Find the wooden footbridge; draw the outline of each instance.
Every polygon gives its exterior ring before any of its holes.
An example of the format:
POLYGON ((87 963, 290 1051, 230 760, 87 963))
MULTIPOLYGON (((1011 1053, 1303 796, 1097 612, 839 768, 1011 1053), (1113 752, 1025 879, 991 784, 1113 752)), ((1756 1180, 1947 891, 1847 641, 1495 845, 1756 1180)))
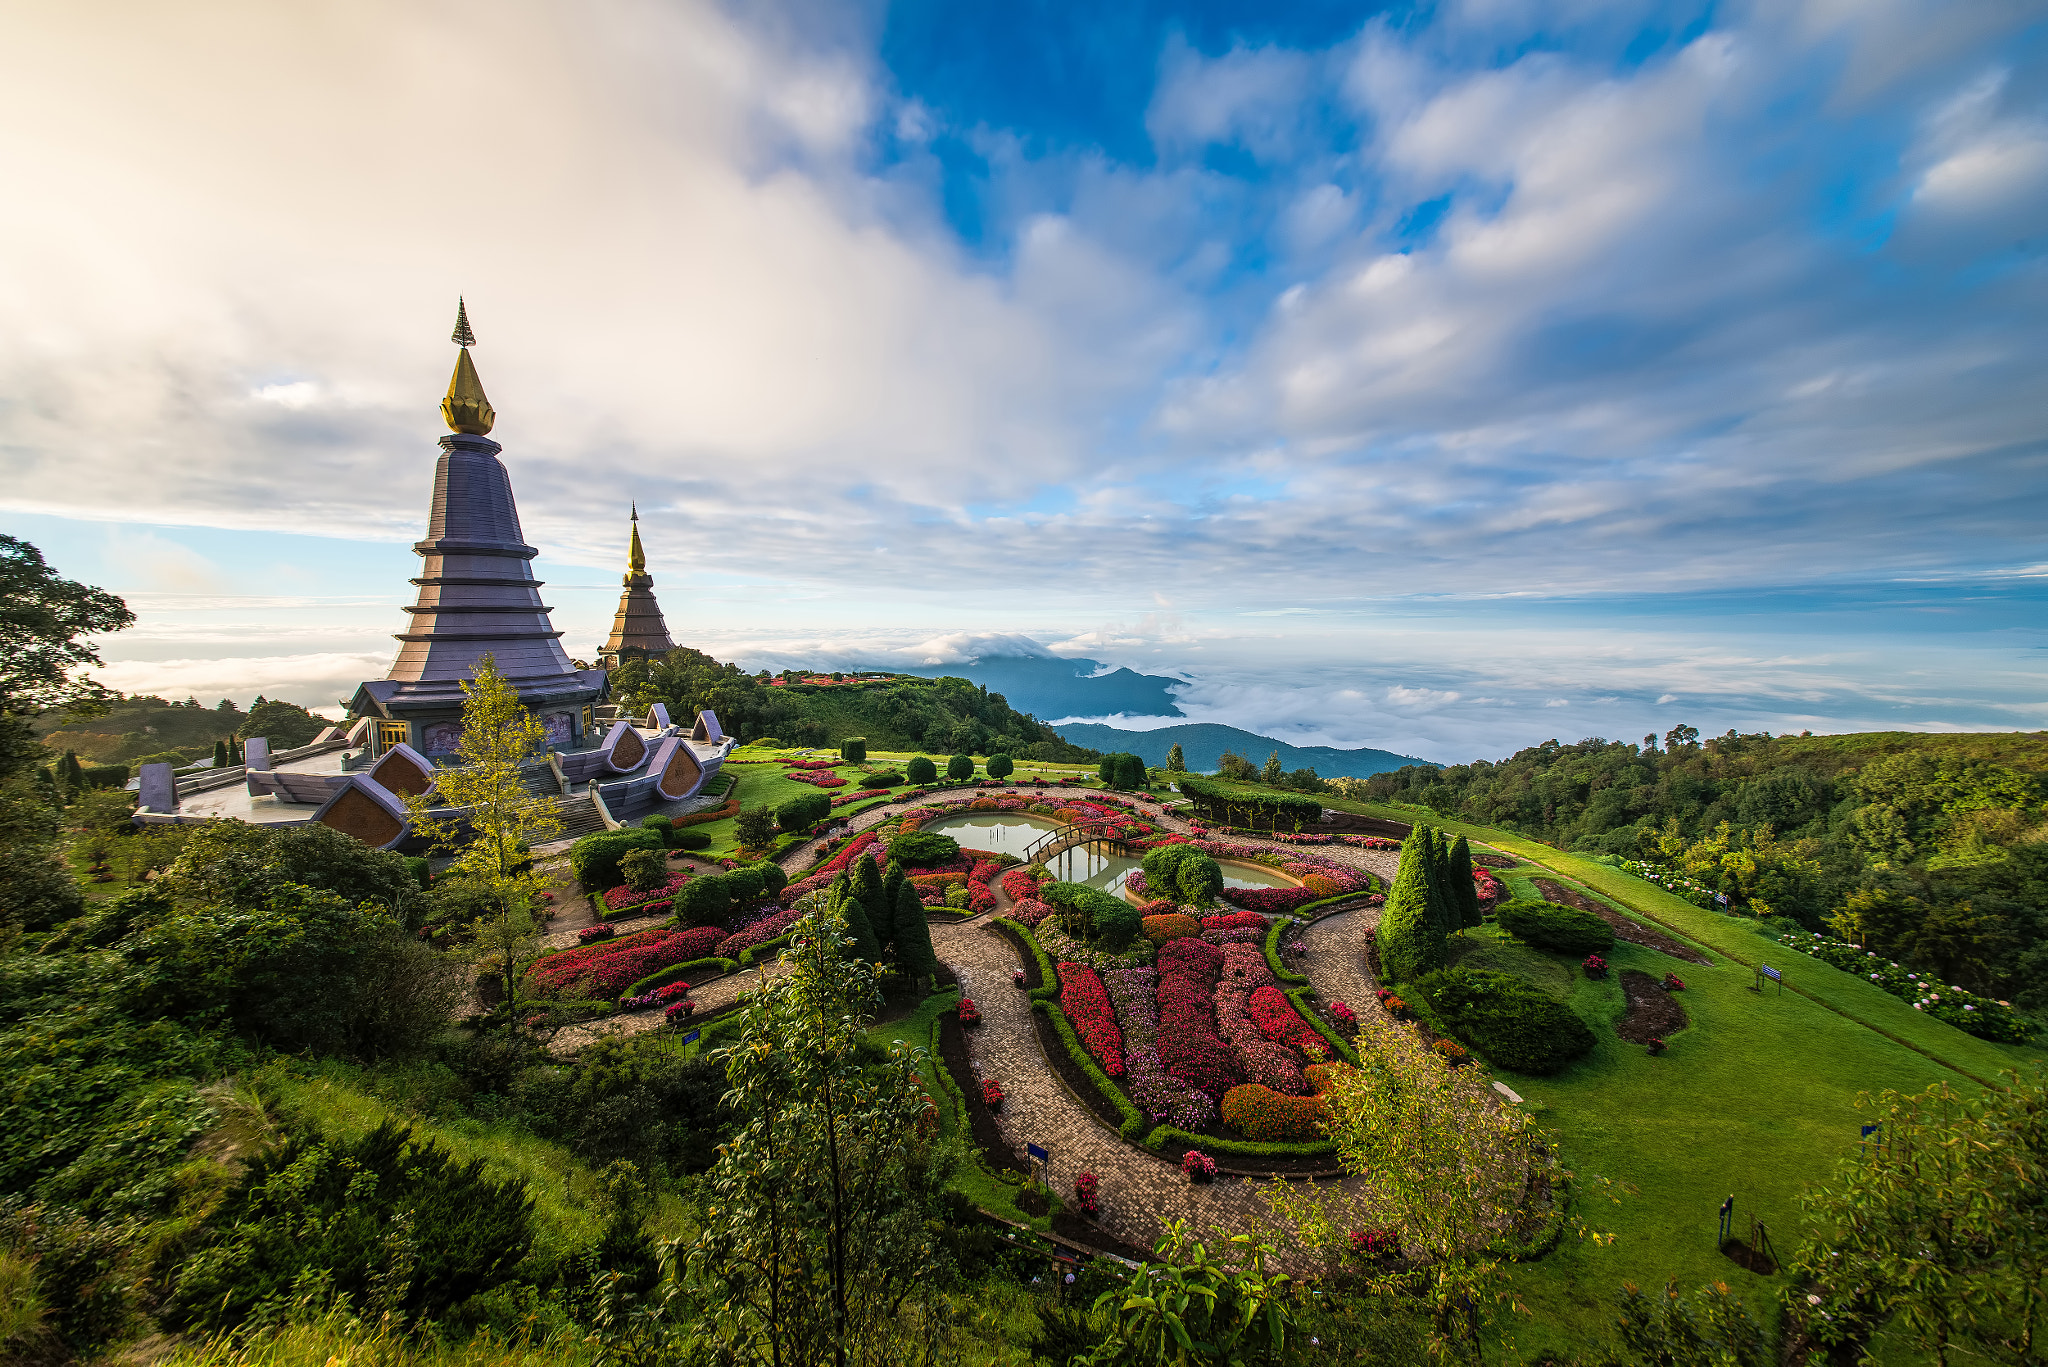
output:
POLYGON ((1124 857, 1136 857, 1137 853, 1131 844, 1118 833, 1125 822, 1111 819, 1096 819, 1080 822, 1067 823, 1047 832, 1032 843, 1025 851, 1023 859, 1026 864, 1044 864, 1055 856, 1074 848, 1086 846, 1124 857))

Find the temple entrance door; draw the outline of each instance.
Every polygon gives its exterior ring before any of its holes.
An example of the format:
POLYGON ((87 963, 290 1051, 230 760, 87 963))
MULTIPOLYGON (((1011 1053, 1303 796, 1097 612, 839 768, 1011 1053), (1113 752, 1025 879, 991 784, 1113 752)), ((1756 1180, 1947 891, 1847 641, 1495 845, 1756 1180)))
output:
POLYGON ((380 721, 377 725, 377 754, 381 755, 395 745, 408 742, 408 724, 401 721, 380 721))

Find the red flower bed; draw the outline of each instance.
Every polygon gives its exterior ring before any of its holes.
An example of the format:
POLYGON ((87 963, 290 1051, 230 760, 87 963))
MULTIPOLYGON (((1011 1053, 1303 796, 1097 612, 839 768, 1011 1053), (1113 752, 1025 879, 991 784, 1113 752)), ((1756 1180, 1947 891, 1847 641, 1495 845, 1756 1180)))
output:
POLYGON ((578 932, 579 943, 585 945, 612 939, 615 935, 615 928, 609 924, 601 923, 584 929, 578 932))
POLYGON ((834 761, 814 760, 798 760, 793 759, 781 761, 787 768, 795 770, 831 770, 834 766, 834 761))
POLYGON ((1101 1067, 1112 1078, 1123 1076, 1125 1070, 1122 1035, 1105 988, 1094 970, 1082 963, 1062 962, 1056 966, 1061 988, 1060 1002, 1077 1034, 1101 1067))
POLYGON ((1251 992, 1248 1009, 1251 1019, 1266 1039, 1299 1050, 1306 1056, 1313 1050, 1320 1054, 1328 1054, 1328 1044, 1300 1016, 1277 986, 1263 985, 1251 992))
POLYGON ((790 909, 763 919, 718 941, 715 952, 719 957, 737 959, 742 951, 776 938, 790 928, 802 915, 800 910, 790 909))
POLYGON ((829 886, 836 874, 847 868, 853 860, 865 853, 870 857, 880 852, 876 843, 879 838, 879 833, 871 828, 855 836, 832 858, 813 873, 787 887, 782 895, 789 901, 796 901, 805 893, 829 886))
POLYGON ((1223 953, 1197 939, 1183 938, 1169 941, 1158 950, 1156 998, 1159 1006, 1158 1051, 1161 1064, 1168 1075, 1216 1100, 1242 1080, 1233 1054, 1217 1033, 1213 992, 1223 968, 1223 953))
POLYGON ((1329 1118, 1327 1103, 1319 1096, 1288 1096, 1254 1082, 1231 1088, 1221 1100, 1221 1116, 1223 1121, 1257 1142, 1305 1142, 1322 1138, 1329 1118))
POLYGON ((984 1104, 993 1109, 999 1108, 1006 1096, 997 1079, 989 1078, 983 1080, 981 1091, 984 1104))
POLYGON ((1502 886, 1489 871, 1483 868, 1474 868, 1473 875, 1478 896, 1481 901, 1496 901, 1504 895, 1502 886))
POLYGON ((1287 913, 1312 901, 1321 900, 1314 890, 1304 887, 1282 888, 1237 888, 1225 887, 1221 895, 1225 900, 1250 911, 1271 915, 1287 913))
POLYGON ((824 789, 837 788, 847 786, 847 780, 832 774, 827 770, 793 770, 783 776, 790 780, 824 789))
POLYGON ((649 902, 670 899, 689 880, 689 875, 682 872, 672 872, 662 886, 650 891, 640 892, 623 885, 606 890, 602 899, 608 910, 617 911, 649 902))
POLYGON ((1268 926, 1265 918, 1253 912, 1243 911, 1202 917, 1200 927, 1204 930, 1228 930, 1245 929, 1264 930, 1268 926))
POLYGON ((964 1028, 979 1024, 983 1016, 974 1000, 963 997, 957 1005, 956 1011, 959 1022, 964 1028))
POLYGON ((1002 874, 1001 879, 1002 888, 1015 903, 1035 899, 1041 881, 1034 872, 1038 866, 1021 865, 1002 874))
POLYGON ((1085 1171, 1075 1179, 1074 1189, 1077 1205, 1082 1214, 1090 1218, 1096 1217, 1099 1212, 1098 1194, 1099 1188, 1099 1178, 1091 1171, 1085 1171))
POLYGON ((1055 908, 1034 898, 1014 902, 1008 917, 1034 930, 1046 918, 1055 914, 1055 908))
POLYGON ((709 955, 725 934, 718 926, 675 931, 666 927, 545 956, 527 971, 528 990, 538 994, 553 994, 581 986, 590 995, 614 996, 640 979, 673 965, 709 955))

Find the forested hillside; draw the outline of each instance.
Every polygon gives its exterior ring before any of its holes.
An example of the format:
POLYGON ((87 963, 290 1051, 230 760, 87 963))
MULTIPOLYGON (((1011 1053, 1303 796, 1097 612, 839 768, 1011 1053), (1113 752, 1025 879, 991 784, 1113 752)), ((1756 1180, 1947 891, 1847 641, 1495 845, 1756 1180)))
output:
POLYGON ((794 675, 773 683, 767 674, 752 675, 693 649, 681 648, 655 660, 629 660, 612 676, 615 695, 632 708, 662 701, 678 719, 705 707, 714 710, 728 731, 746 741, 771 735, 789 744, 830 745, 850 736, 864 736, 872 750, 919 750, 976 754, 1007 753, 1017 759, 1082 762, 1097 758, 1095 751, 1065 743, 1052 729, 1010 707, 1003 695, 956 677, 928 679, 901 674, 850 682, 800 683, 794 675))
POLYGON ((1940 735, 1872 733, 1832 736, 1725 735, 1701 741, 1692 727, 1637 744, 1593 738, 1569 746, 1549 741, 1496 763, 1407 767, 1357 784, 1366 798, 1420 804, 1443 815, 1513 830, 1561 847, 1669 864, 1749 910, 1795 918, 2039 1013, 2048 1009, 2048 733, 1940 735))

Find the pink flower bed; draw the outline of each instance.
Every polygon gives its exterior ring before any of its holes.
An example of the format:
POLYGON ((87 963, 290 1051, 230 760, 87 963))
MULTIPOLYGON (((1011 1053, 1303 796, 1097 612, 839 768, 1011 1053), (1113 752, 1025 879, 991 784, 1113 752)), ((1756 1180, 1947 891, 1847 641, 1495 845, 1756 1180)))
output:
POLYGON ((1217 1033, 1214 990, 1223 968, 1223 951, 1191 938, 1171 940, 1159 948, 1156 963, 1158 978, 1156 997, 1159 1009, 1159 1057, 1169 1076, 1217 1101, 1231 1087, 1243 1081, 1235 1057, 1217 1033))
POLYGON ((623 885, 604 891, 602 899, 608 910, 618 911, 643 903, 670 899, 689 879, 689 875, 682 872, 674 872, 669 875, 662 886, 651 891, 637 892, 623 885))
POLYGON ((1478 896, 1482 902, 1497 901, 1503 894, 1502 886, 1489 871, 1483 868, 1474 867, 1473 876, 1478 896))
POLYGON ((1034 931, 1042 921, 1054 914, 1056 909, 1050 905, 1034 898, 1014 902, 1008 916, 1034 931))
POLYGON ((679 930, 662 928, 549 955, 536 962, 527 972, 528 990, 538 994, 553 994, 580 987, 586 995, 613 996, 643 978, 670 966, 710 955, 725 933, 718 926, 679 930))
POLYGON ((1034 872, 1037 866, 1021 865, 1001 874, 1001 887, 1015 903, 1035 899, 1041 881, 1034 872))
POLYGON ((800 918, 802 913, 797 909, 780 910, 771 908, 771 913, 762 919, 720 940, 715 952, 719 957, 737 959, 742 951, 776 938, 782 934, 800 918))
POLYGON ((884 857, 884 851, 878 844, 879 834, 873 829, 855 835, 838 853, 815 872, 789 885, 784 891, 784 897, 792 902, 801 898, 805 893, 829 886, 838 873, 847 868, 854 859, 866 855, 871 858, 884 857))
POLYGON ((1267 1039, 1298 1051, 1305 1057, 1328 1054, 1327 1042, 1295 1012, 1292 1004, 1276 985, 1261 985, 1251 993, 1249 1001, 1249 1017, 1267 1039))
POLYGON ((834 767, 834 761, 816 760, 798 760, 793 759, 781 761, 788 768, 794 770, 808 770, 812 771, 829 770, 834 767))
POLYGON ((1251 945, 1233 944, 1222 947, 1224 969, 1215 992, 1215 1012, 1219 1036, 1230 1046, 1245 1080, 1286 1095, 1301 1095, 1306 1089, 1299 1061, 1290 1049, 1267 1038, 1250 1014, 1249 998, 1256 989, 1276 983, 1261 951, 1251 945))
POLYGON ((787 779, 824 789, 837 788, 847 786, 847 780, 832 774, 827 770, 794 770, 783 775, 787 779))
POLYGON ((1056 966, 1061 988, 1060 1003, 1076 1033, 1105 1072, 1112 1078, 1124 1076, 1123 1038, 1102 981, 1092 968, 1079 963, 1063 962, 1056 966))
POLYGON ((1206 930, 1230 930, 1249 929, 1262 931, 1267 928, 1266 918, 1252 912, 1237 912, 1201 917, 1201 929, 1206 930))

